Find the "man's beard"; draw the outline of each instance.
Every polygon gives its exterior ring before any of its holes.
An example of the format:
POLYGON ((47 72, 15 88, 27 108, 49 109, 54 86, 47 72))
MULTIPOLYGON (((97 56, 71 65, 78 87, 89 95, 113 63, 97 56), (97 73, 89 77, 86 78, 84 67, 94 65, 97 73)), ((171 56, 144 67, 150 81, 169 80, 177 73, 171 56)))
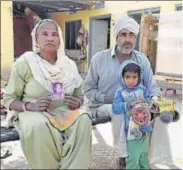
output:
POLYGON ((117 50, 119 53, 126 54, 130 54, 134 49, 134 48, 131 44, 127 43, 129 44, 121 45, 117 45, 117 50))

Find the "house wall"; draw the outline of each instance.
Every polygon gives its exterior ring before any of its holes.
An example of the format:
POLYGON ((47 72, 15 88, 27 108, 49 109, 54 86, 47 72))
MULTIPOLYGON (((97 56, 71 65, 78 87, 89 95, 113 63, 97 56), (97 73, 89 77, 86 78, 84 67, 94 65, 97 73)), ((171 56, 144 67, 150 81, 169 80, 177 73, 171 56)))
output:
MULTIPOLYGON (((115 40, 112 33, 113 29, 113 24, 116 18, 121 14, 128 13, 126 12, 137 10, 151 8, 160 7, 161 9, 161 13, 166 12, 175 11, 175 5, 178 4, 183 3, 180 1, 106 1, 105 4, 105 8, 97 9, 92 9, 83 11, 79 11, 75 14, 69 14, 68 12, 60 13, 53 13, 52 18, 56 20, 61 27, 63 31, 63 35, 65 38, 65 22, 77 20, 81 19, 84 26, 89 30, 89 21, 90 17, 105 15, 111 14, 111 33, 110 44, 112 48, 113 44, 114 46, 115 40)), ((0 53, 1 57, 1 78, 4 79, 8 79, 14 59, 14 49, 13 28, 13 15, 12 8, 13 10, 12 1, 0 1, 1 23, 1 49, 0 53)), ((85 72, 88 69, 87 64, 85 66, 85 72)))
MULTIPOLYGON (((127 12, 144 9, 153 8, 160 8, 160 12, 163 13, 168 12, 175 11, 175 5, 182 3, 179 1, 105 1, 105 7, 100 9, 92 9, 83 11, 79 11, 74 14, 70 14, 67 12, 58 13, 54 13, 52 16, 53 19, 56 20, 61 27, 63 32, 63 37, 65 37, 65 22, 77 20, 82 20, 82 24, 84 25, 87 30, 89 30, 89 23, 90 17, 98 16, 102 15, 106 15, 111 14, 111 25, 110 44, 111 48, 115 43, 115 39, 113 35, 113 24, 118 17, 122 14, 126 14, 127 12)), ((87 71, 88 67, 86 65, 85 67, 85 71, 87 71)))
POLYGON ((14 57, 13 32, 13 21, 12 6, 12 2, 10 1, 1 1, 1 22, 1 54, 1 78, 5 80, 7 80, 9 76, 11 69, 13 63, 14 57))

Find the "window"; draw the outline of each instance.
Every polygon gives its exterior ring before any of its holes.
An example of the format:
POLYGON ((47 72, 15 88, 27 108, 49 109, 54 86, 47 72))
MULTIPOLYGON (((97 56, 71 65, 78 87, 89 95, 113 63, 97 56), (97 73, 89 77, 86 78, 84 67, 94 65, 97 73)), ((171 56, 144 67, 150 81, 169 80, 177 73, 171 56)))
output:
POLYGON ((80 29, 81 25, 81 20, 77 20, 79 21, 66 22, 65 25, 65 48, 69 50, 74 49, 80 49, 76 42, 77 37, 79 29, 80 29))
MULTIPOLYGON (((141 20, 141 14, 153 14, 160 13, 160 8, 149 8, 151 9, 146 9, 134 11, 130 11, 129 10, 128 15, 134 19, 140 24, 141 20)), ((135 50, 139 50, 140 32, 137 37, 136 42, 137 42, 135 46, 135 50)))
POLYGON ((181 11, 183 6, 182 4, 177 4, 176 7, 176 11, 181 11))

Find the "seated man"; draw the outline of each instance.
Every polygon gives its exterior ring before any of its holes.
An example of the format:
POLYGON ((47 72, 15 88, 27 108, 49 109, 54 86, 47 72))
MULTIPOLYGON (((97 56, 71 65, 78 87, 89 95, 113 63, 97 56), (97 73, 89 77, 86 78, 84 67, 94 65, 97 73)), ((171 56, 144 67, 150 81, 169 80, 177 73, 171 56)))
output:
POLYGON ((92 57, 91 62, 89 69, 88 74, 83 84, 83 88, 84 94, 89 100, 88 105, 92 112, 94 117, 102 117, 106 115, 112 117, 112 124, 114 140, 114 143, 118 150, 120 159, 119 163, 122 170, 125 166, 125 157, 128 156, 126 140, 124 128, 124 118, 122 114, 117 116, 112 116, 112 103, 114 96, 115 92, 120 85, 119 78, 119 70, 122 63, 126 60, 132 60, 136 62, 140 66, 141 70, 141 76, 140 74, 142 84, 148 89, 151 98, 156 99, 160 96, 160 90, 156 83, 155 79, 154 79, 150 63, 146 56, 142 53, 138 51, 134 50, 135 45, 137 36, 139 32, 139 24, 133 19, 127 16, 122 16, 116 22, 113 29, 114 35, 116 40, 116 44, 114 48, 105 50, 97 53, 92 57))

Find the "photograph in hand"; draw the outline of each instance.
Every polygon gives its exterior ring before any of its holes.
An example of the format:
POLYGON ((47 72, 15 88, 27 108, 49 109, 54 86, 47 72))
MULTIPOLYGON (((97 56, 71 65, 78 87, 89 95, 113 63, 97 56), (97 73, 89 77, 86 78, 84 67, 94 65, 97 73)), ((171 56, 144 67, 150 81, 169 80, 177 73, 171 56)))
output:
POLYGON ((51 96, 52 100, 63 100, 64 98, 64 93, 63 84, 59 82, 55 82, 51 84, 52 90, 51 96))

